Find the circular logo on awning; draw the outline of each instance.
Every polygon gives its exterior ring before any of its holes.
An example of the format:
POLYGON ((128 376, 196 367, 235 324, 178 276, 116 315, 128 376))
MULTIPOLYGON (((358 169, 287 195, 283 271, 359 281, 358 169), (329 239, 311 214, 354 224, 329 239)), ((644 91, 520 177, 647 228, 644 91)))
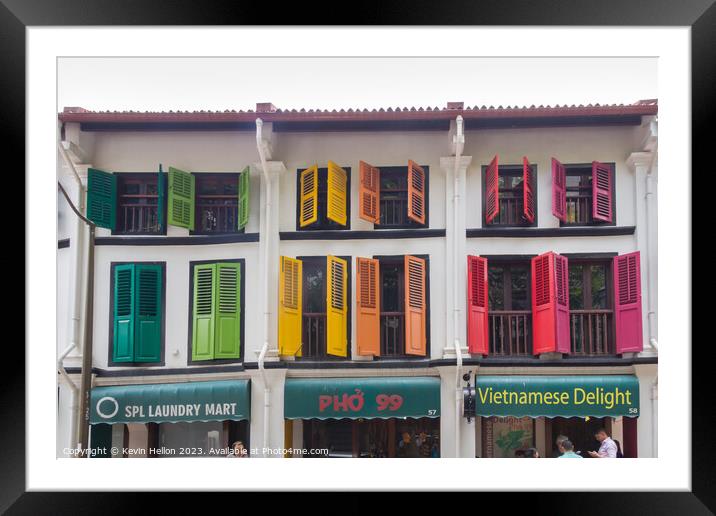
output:
POLYGON ((115 416, 119 409, 119 405, 116 399, 112 397, 107 396, 98 400, 96 407, 96 411, 98 415, 104 419, 109 419, 115 416), (103 412, 100 408, 104 402, 108 402, 105 404, 105 408, 109 408, 113 403, 113 409, 109 412, 103 412))

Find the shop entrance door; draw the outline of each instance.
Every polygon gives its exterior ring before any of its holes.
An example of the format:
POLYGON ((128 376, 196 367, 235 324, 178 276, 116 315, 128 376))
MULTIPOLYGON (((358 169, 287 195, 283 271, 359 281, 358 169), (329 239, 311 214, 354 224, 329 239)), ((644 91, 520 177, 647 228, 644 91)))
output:
POLYGON ((611 433, 611 418, 607 417, 603 418, 590 418, 588 421, 583 418, 575 417, 570 418, 556 417, 551 419, 547 419, 547 425, 551 427, 551 432, 546 432, 546 435, 551 435, 550 441, 547 445, 547 449, 551 451, 550 457, 558 457, 560 454, 556 447, 555 442, 558 435, 566 435, 574 445, 574 451, 585 458, 590 458, 588 451, 595 451, 599 449, 599 443, 594 437, 594 433, 601 428, 605 428, 610 435, 611 433))

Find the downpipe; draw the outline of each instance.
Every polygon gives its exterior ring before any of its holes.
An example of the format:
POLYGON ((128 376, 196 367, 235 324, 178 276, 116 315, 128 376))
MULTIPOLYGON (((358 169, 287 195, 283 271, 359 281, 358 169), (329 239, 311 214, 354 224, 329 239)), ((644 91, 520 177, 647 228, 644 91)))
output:
POLYGON ((650 225, 649 221, 651 215, 654 196, 654 180, 651 172, 652 166, 650 166, 646 176, 646 192, 645 196, 646 212, 646 226, 647 250, 648 254, 647 261, 647 275, 649 282, 649 293, 647 298, 648 306, 647 320, 649 335, 649 342, 654 351, 658 351, 658 342, 656 336, 655 320, 656 314, 654 308, 654 298, 653 287, 655 282, 652 282, 651 271, 653 270, 650 235, 650 225))
POLYGON ((70 406, 70 430, 68 438, 67 445, 70 449, 78 445, 75 441, 79 422, 78 417, 78 408, 79 388, 68 374, 63 364, 64 360, 73 349, 77 348, 73 342, 59 355, 57 362, 57 369, 61 378, 69 388, 71 397, 70 406))
POLYGON ((456 133, 454 137, 455 147, 455 157, 453 175, 453 229, 452 233, 453 253, 453 321, 454 343, 456 358, 456 390, 455 401, 456 405, 455 444, 455 456, 460 457, 461 413, 462 397, 461 380, 463 361, 459 337, 459 282, 458 237, 460 192, 459 187, 459 168, 465 140, 463 129, 463 118, 459 114, 456 119, 456 133))

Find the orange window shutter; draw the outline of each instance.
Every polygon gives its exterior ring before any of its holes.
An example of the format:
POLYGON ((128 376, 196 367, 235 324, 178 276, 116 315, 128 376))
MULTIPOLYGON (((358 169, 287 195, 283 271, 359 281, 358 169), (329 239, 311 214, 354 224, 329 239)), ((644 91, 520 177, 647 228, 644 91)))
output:
POLYGON ((408 217, 412 220, 421 224, 425 224, 425 173, 423 168, 411 160, 409 160, 408 169, 408 217))
POLYGON ((360 218, 375 224, 379 223, 380 217, 380 169, 362 161, 360 161, 360 218))
POLYGON ((405 330, 406 334, 405 353, 410 355, 426 356, 426 260, 413 256, 407 255, 404 257, 405 291, 405 330))
POLYGON ((357 351, 359 355, 367 355, 380 356, 380 316, 379 261, 375 259, 363 258, 358 257, 357 262, 357 290, 357 351))

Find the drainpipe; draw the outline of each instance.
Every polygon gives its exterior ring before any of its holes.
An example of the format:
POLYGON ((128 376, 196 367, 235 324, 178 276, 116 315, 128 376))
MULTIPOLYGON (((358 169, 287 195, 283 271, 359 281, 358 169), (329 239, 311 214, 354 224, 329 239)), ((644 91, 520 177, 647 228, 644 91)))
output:
POLYGON ((458 248, 459 202, 460 198, 459 187, 459 170, 461 157, 464 147, 463 118, 459 114, 456 119, 456 133, 454 137, 455 147, 455 158, 453 176, 453 230, 452 234, 453 246, 453 321, 454 343, 456 358, 456 393, 455 397, 456 411, 455 437, 456 457, 460 457, 460 436, 461 414, 462 392, 460 383, 463 363, 459 336, 459 269, 458 248))
POLYGON ((264 365, 265 357, 269 347, 269 321, 270 317, 268 289, 269 285, 270 249, 271 207, 272 189, 266 159, 262 135, 263 121, 257 117, 256 122, 256 142, 259 155, 266 189, 264 218, 264 232, 265 240, 263 261, 264 265, 263 283, 264 301, 264 342, 258 358, 258 368, 264 384, 263 442, 264 450, 269 444, 270 400, 271 390, 267 379, 264 365))
POLYGON ((657 443, 658 435, 657 431, 658 413, 658 376, 652 385, 651 390, 651 408, 652 422, 651 426, 652 442, 652 457, 658 457, 658 441, 657 443))
POLYGON ((65 368, 63 362, 67 355, 76 347, 74 343, 72 343, 59 355, 57 362, 57 369, 60 375, 61 379, 65 381, 71 392, 70 413, 70 431, 68 441, 68 447, 72 448, 76 446, 76 440, 78 424, 78 405, 79 387, 72 381, 65 368))
POLYGON ((654 308, 654 282, 651 281, 651 272, 653 269, 651 262, 653 256, 651 252, 650 235, 650 220, 654 198, 654 179, 652 173, 653 164, 656 159, 656 150, 650 165, 647 171, 646 180, 646 192, 645 196, 646 212, 645 222, 646 228, 646 246, 648 255, 646 263, 647 267, 647 277, 649 281, 649 287, 647 300, 648 306, 648 312, 647 317, 649 336, 649 342, 654 351, 658 351, 658 345, 655 328, 655 318, 656 314, 654 308))

